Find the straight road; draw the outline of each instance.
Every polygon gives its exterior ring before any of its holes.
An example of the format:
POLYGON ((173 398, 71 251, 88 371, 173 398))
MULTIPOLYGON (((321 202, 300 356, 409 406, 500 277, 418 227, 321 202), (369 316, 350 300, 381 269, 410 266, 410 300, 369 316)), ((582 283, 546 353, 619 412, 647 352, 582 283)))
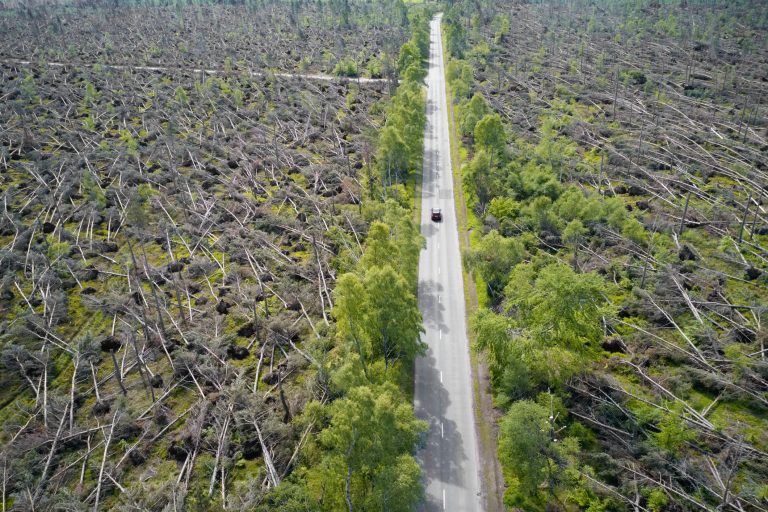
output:
POLYGON ((464 293, 458 233, 453 196, 453 180, 451 163, 440 20, 439 14, 432 20, 429 70, 427 78, 427 118, 424 137, 421 231, 426 239, 426 249, 421 252, 419 264, 419 305, 424 321, 425 332, 424 340, 428 346, 426 355, 417 359, 415 370, 415 410, 418 417, 428 421, 430 425, 426 445, 419 450, 418 457, 423 469, 426 498, 425 511, 480 511, 484 509, 481 494, 477 438, 474 417, 471 368, 466 330, 464 293), (432 207, 442 208, 443 222, 435 223, 430 220, 430 211, 432 207))

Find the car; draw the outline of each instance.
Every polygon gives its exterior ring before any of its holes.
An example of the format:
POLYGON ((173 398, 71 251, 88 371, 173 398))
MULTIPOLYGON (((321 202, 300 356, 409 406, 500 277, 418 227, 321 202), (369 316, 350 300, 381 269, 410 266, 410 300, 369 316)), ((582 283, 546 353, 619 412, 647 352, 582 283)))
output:
POLYGON ((431 220, 435 222, 441 222, 442 220, 442 213, 440 208, 432 208, 431 211, 431 220))

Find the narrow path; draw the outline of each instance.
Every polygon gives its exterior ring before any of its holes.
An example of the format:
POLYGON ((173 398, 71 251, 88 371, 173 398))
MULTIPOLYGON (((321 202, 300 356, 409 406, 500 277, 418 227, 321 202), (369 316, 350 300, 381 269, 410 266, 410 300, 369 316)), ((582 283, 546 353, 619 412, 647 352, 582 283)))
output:
MULTIPOLYGON (((275 73, 235 70, 229 74, 247 74, 253 77, 261 77, 272 76, 284 78, 325 81, 352 81, 360 83, 385 83, 390 80, 383 78, 351 77, 343 77, 321 74, 280 73, 280 72, 275 73)), ((195 68, 152 66, 128 65, 100 64, 105 68, 117 70, 124 70, 174 72, 188 71, 193 73, 211 75, 228 74, 223 70, 195 68)), ((97 63, 77 63, 45 62, 44 64, 51 67, 87 67, 97 63)), ((0 58, 0 63, 22 65, 26 66, 37 64, 37 62, 15 59, 0 58)))
POLYGON ((415 409, 418 417, 428 421, 430 426, 426 444, 417 454, 423 470, 426 495, 424 510, 435 511, 439 510, 478 512, 484 509, 480 482, 477 437, 474 418, 471 366, 466 332, 465 305, 458 232, 454 205, 444 67, 440 26, 441 14, 431 21, 430 61, 427 82, 427 119, 424 136, 421 229, 427 243, 419 261, 419 306, 424 319, 425 333, 424 340, 428 346, 427 354, 416 361, 415 376, 415 409), (441 208, 444 220, 437 224, 429 219, 432 207, 441 208))

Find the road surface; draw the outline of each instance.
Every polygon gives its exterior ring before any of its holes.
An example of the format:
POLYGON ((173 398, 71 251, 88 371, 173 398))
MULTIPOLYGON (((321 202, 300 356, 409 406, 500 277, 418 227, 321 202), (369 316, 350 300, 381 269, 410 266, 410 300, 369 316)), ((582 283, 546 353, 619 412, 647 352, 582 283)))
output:
POLYGON ((480 483, 477 438, 474 418, 471 369, 466 329, 464 293, 459 242, 454 204, 442 45, 440 34, 440 14, 431 21, 430 61, 427 82, 427 118, 424 137, 421 230, 426 239, 426 249, 421 252, 419 264, 419 306, 424 319, 425 334, 424 339, 428 346, 426 355, 417 359, 415 370, 415 410, 418 417, 428 421, 430 426, 425 446, 417 454, 423 470, 426 495, 425 511, 483 511, 480 483), (443 219, 441 223, 430 222, 431 207, 442 208, 443 219))

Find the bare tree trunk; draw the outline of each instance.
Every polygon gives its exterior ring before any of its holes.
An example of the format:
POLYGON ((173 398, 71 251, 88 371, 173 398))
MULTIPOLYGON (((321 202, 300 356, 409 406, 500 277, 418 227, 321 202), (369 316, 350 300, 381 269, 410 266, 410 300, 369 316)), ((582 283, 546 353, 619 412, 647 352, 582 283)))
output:
POLYGON ((345 480, 345 500, 347 504, 348 512, 353 512, 353 506, 351 496, 351 488, 352 466, 349 460, 355 445, 356 437, 355 433, 353 431, 353 438, 349 448, 346 455, 347 457, 347 474, 345 480))
POLYGON ((52 441, 52 445, 50 450, 34 496, 34 502, 40 497, 40 494, 45 486, 51 463, 55 454, 64 424, 64 423, 68 416, 66 410, 69 406, 67 405, 64 412, 61 417, 56 433, 52 441))
POLYGON ((264 462, 267 469, 267 476, 270 483, 273 487, 277 487, 280 482, 280 478, 274 466, 270 452, 264 441, 257 419, 254 417, 253 423, 261 446, 264 462))
POLYGON ((43 381, 42 385, 43 389, 43 404, 42 408, 43 412, 43 421, 46 428, 48 427, 48 417, 47 394, 47 384, 48 364, 47 356, 43 370, 43 381))
POLYGON ((91 451, 91 440, 92 434, 89 433, 86 439, 86 452, 82 462, 79 481, 77 489, 78 494, 82 493, 85 478, 85 474, 87 465, 91 451))
POLYGON ((69 418, 69 429, 70 435, 73 431, 74 425, 74 407, 75 397, 76 377, 80 361, 80 353, 75 353, 73 360, 73 372, 71 382, 70 398, 69 411, 68 410, 69 418))
POLYGON ((228 434, 230 419, 230 415, 232 411, 232 407, 231 403, 228 409, 227 409, 223 424, 219 433, 218 442, 214 464, 209 486, 208 496, 212 497, 216 481, 216 475, 219 464, 223 455, 228 434))
POLYGON ((291 419, 292 416, 288 405, 286 399, 282 384, 283 378, 283 371, 280 367, 278 370, 279 375, 278 382, 278 387, 280 399, 284 410, 283 422, 288 423, 291 419))
POLYGON ((679 237, 682 233, 683 229, 688 210, 690 197, 693 190, 689 190, 688 194, 687 194, 685 203, 682 217, 681 218, 680 225, 678 231, 678 235, 679 237))
POLYGON ((117 421, 118 412, 117 409, 113 415, 109 433, 105 438, 105 444, 100 468, 95 497, 94 508, 93 507, 94 512, 98 512, 102 482, 103 480, 104 471, 109 449, 114 431, 115 425, 117 421))
POLYGON ((95 370, 92 362, 89 362, 93 381, 96 398, 97 402, 101 402, 100 391, 99 393, 98 382, 95 370))
POLYGON ((114 367, 115 377, 122 392, 124 396, 127 395, 127 391, 122 381, 121 371, 118 365, 114 349, 109 351, 114 367))
POLYGON ((742 220, 740 226, 739 234, 738 243, 741 244, 743 239, 743 233, 745 224, 749 213, 749 209, 750 203, 752 196, 751 192, 750 192, 746 201, 742 220))

